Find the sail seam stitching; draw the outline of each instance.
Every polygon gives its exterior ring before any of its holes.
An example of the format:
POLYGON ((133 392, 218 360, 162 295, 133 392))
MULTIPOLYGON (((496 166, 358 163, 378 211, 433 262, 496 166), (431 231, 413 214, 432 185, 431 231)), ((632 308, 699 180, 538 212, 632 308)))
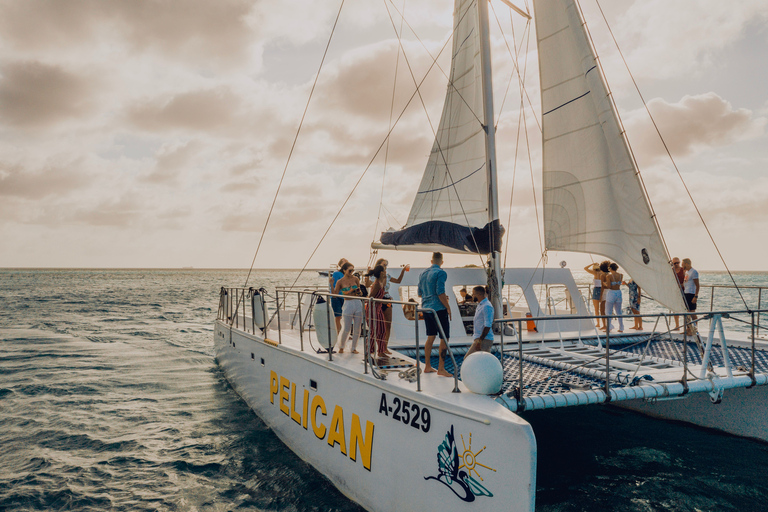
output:
POLYGON ((584 97, 589 94, 590 94, 591 91, 587 91, 587 92, 577 97, 572 99, 567 102, 560 105, 560 106, 556 107, 549 111, 542 114, 542 116, 546 115, 567 105, 584 97))

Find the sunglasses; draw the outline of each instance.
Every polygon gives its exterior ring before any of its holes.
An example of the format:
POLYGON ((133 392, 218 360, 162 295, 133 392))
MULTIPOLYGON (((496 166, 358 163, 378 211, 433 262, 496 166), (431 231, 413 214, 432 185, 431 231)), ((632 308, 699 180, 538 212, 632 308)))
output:
POLYGON ((673 262, 673 265, 680 265, 680 262, 673 262))

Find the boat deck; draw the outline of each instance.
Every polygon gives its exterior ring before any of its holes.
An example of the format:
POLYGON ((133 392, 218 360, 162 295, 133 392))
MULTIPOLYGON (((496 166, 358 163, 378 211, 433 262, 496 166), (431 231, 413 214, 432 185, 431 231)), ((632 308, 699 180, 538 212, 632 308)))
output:
MULTIPOLYGON (((708 392, 713 393, 735 387, 746 387, 768 383, 768 348, 762 344, 754 350, 755 368, 755 382, 750 375, 752 364, 752 349, 745 343, 726 341, 728 360, 726 364, 721 345, 716 340, 711 346, 708 366, 702 373, 705 344, 703 340, 685 342, 678 337, 655 333, 644 333, 612 338, 608 357, 609 369, 606 373, 606 353, 595 338, 569 340, 561 342, 523 343, 522 364, 516 344, 506 347, 503 356, 497 344, 492 352, 503 360, 504 382, 500 395, 501 400, 514 409, 537 409, 644 398, 649 399, 660 399, 690 392, 708 392), (606 398, 606 386, 610 397, 606 398)), ((453 351, 459 372, 469 346, 454 346, 453 351)), ((410 358, 415 357, 415 349, 401 348, 397 351, 410 358)), ((449 357, 446 362, 446 370, 454 372, 453 363, 449 357)), ((435 354, 431 359, 432 366, 437 366, 438 359, 435 354)))

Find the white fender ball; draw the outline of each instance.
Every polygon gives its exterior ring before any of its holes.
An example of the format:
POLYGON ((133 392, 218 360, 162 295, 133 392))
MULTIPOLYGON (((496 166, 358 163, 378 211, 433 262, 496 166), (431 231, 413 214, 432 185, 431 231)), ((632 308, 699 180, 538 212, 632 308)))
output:
POLYGON ((461 378, 465 386, 474 393, 486 395, 498 393, 502 387, 503 381, 503 369, 499 360, 493 354, 486 352, 476 352, 465 358, 461 368, 461 378))

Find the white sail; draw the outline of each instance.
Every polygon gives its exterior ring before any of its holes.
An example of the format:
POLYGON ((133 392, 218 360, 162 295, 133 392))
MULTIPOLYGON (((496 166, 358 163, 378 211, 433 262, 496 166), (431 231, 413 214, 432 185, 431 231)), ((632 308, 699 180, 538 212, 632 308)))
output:
POLYGON ((539 59, 542 103, 543 145, 543 193, 546 249, 600 254, 616 261, 647 293, 672 310, 681 311, 685 309, 679 286, 669 264, 668 257, 637 174, 637 170, 621 131, 580 15, 573 0, 534 0, 539 59))
POLYGON ((486 159, 484 130, 482 124, 483 108, 480 36, 476 0, 455 0, 452 58, 449 82, 441 119, 429 159, 406 225, 411 226, 429 221, 438 220, 474 227, 483 227, 488 221, 488 190, 485 163, 486 159))
POLYGON ((497 220, 489 223, 489 191, 484 107, 481 31, 477 0, 455 0, 452 58, 449 81, 442 114, 431 153, 406 224, 399 230, 382 233, 381 244, 373 244, 375 248, 393 247, 412 248, 441 246, 448 250, 487 254, 500 249, 503 231, 497 220))

